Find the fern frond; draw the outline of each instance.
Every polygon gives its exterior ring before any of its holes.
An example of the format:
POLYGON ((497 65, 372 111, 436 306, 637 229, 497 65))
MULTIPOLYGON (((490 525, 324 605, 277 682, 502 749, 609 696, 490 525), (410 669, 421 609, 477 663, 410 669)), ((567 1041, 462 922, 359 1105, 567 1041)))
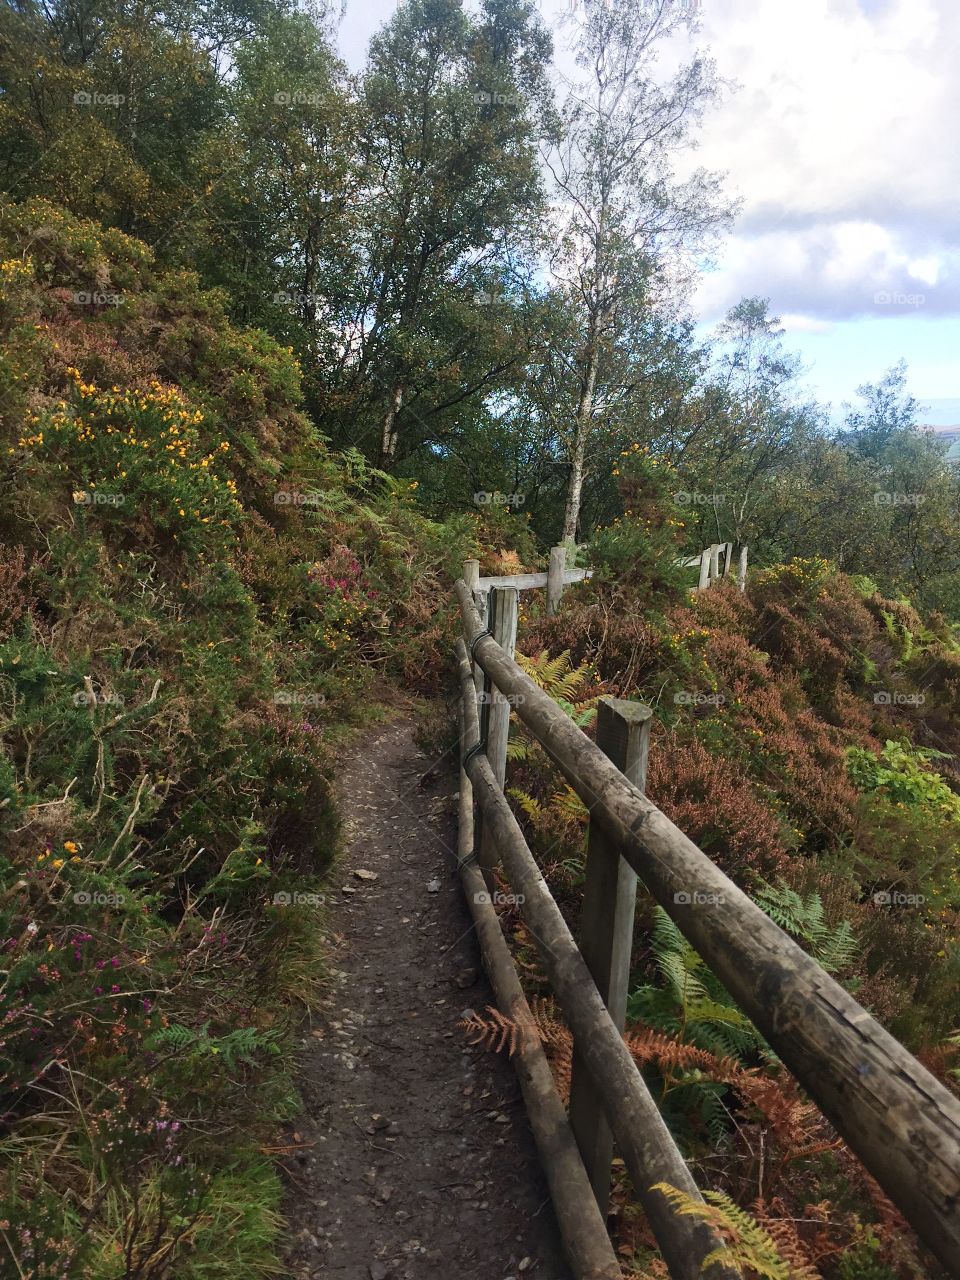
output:
POLYGON ((852 927, 848 921, 843 921, 836 930, 826 936, 819 945, 816 957, 823 968, 828 972, 835 972, 850 966, 858 954, 859 944, 852 927))
POLYGON ((522 810, 534 823, 543 817, 543 808, 536 798, 519 788, 512 787, 507 789, 506 794, 515 800, 522 810))
POLYGON ((564 816, 578 820, 586 820, 589 816, 589 810, 574 790, 567 785, 564 790, 555 794, 552 799, 552 803, 564 816))
POLYGON ((661 1070, 687 1070, 695 1068, 722 1082, 729 1082, 749 1073, 735 1058, 720 1058, 711 1052, 649 1028, 624 1034, 624 1041, 638 1065, 654 1061, 661 1070))
POLYGON ((734 1006, 723 1004, 707 997, 689 1001, 687 1005, 687 1022, 720 1024, 728 1027, 754 1031, 753 1025, 749 1018, 734 1006))
POLYGON ((529 657, 519 652, 515 655, 516 662, 533 681, 572 715, 571 708, 584 707, 585 700, 576 696, 579 689, 594 678, 594 672, 589 663, 583 663, 576 667, 572 665, 569 648, 551 658, 545 650, 533 657, 529 657))
POLYGON ((771 919, 792 936, 806 944, 814 958, 829 972, 834 972, 850 965, 856 956, 859 945, 849 921, 843 921, 833 929, 828 925, 822 900, 818 893, 812 892, 805 897, 787 886, 781 881, 776 886, 764 884, 756 894, 756 901, 771 919))
POLYGON ((660 1182, 650 1189, 660 1191, 679 1215, 694 1217, 710 1226, 722 1236, 724 1243, 703 1258, 702 1271, 716 1264, 737 1269, 742 1276, 749 1272, 765 1280, 794 1280, 790 1266, 780 1255, 775 1241, 753 1217, 722 1192, 706 1191, 703 1202, 668 1183, 660 1182))
POLYGON ((487 1006, 488 1019, 477 1013, 472 1013, 467 1017, 459 1020, 457 1026, 466 1031, 468 1044, 499 1052, 508 1049, 508 1056, 512 1057, 518 1047, 521 1031, 519 1025, 494 1007, 487 1006))

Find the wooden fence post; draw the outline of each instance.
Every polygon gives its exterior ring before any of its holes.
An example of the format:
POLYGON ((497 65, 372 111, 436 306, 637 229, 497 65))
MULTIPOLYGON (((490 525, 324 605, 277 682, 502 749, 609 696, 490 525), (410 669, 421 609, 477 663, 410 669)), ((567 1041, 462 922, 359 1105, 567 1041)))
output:
POLYGON ((709 585, 710 563, 710 549, 708 548, 701 551, 699 579, 697 590, 703 590, 709 585))
MULTIPOLYGON (((624 1029, 633 938, 637 875, 593 819, 589 829, 579 947, 618 1031, 624 1029)), ((591 1078, 574 1043, 570 1103, 570 1119, 601 1214, 606 1217, 609 1200, 613 1139, 596 1085, 591 1078)), ((599 702, 596 743, 631 782, 643 791, 645 785, 653 709, 641 703, 606 697, 599 702)))
POLYGON ((720 544, 712 544, 709 550, 710 558, 709 585, 712 585, 719 577, 719 566, 720 544))
POLYGON ((747 571, 748 549, 747 544, 740 547, 737 580, 740 592, 745 592, 746 587, 747 571))
POLYGON ((563 544, 552 548, 550 552, 547 585, 547 615, 552 616, 558 612, 563 589, 563 577, 565 566, 566 548, 563 544))
MULTIPOLYGON (((505 780, 507 747, 511 707, 504 694, 491 684, 489 690, 489 700, 485 708, 486 738, 486 754, 499 787, 503 789, 505 780)), ((491 588, 487 624, 498 644, 513 659, 515 652, 519 607, 519 591, 515 588, 491 588)), ((488 885, 492 888, 492 872, 498 861, 497 851, 489 829, 483 823, 478 859, 488 885)))
POLYGON ((730 575, 732 568, 732 564, 733 542, 728 542, 723 544, 724 550, 724 565, 723 576, 726 577, 730 575))
POLYGON ((479 560, 475 559, 469 559, 464 561, 463 566, 463 580, 474 595, 479 591, 479 560))
MULTIPOLYGON (((476 600, 479 594, 479 559, 469 559, 464 562, 463 569, 463 579, 476 600)), ((475 686, 478 694, 483 693, 485 676, 478 663, 474 663, 473 666, 475 686)), ((485 618, 486 604, 481 606, 478 600, 478 610, 481 614, 481 618, 485 618)))

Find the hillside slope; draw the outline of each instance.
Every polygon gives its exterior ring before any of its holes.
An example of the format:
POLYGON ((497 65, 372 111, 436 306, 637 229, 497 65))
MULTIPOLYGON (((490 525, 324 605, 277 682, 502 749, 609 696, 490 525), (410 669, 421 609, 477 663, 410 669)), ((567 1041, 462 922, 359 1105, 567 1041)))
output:
POLYGON ((375 712, 376 699, 437 684, 435 595, 468 548, 469 522, 442 528, 415 515, 409 485, 328 450, 299 409, 299 370, 290 352, 262 333, 232 326, 221 299, 188 274, 160 271, 143 244, 38 202, 0 208, 0 814, 0 913, 7 974, 2 999, 4 1078, 0 1221, 18 1224, 13 1253, 29 1275, 103 1278, 125 1275, 257 1276, 273 1265, 280 1183, 260 1145, 297 1102, 289 1079, 290 1021, 313 1000, 321 971, 319 894, 335 848, 336 820, 328 783, 339 740, 375 712))

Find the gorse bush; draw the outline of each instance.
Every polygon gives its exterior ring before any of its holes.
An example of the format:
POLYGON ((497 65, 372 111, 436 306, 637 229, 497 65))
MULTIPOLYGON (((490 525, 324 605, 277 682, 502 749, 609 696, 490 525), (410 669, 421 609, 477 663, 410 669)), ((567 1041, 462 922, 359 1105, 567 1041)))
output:
POLYGON ((116 512, 116 542, 140 540, 148 545, 166 534, 187 554, 200 550, 221 555, 232 539, 232 528, 242 511, 236 499, 237 484, 223 472, 223 454, 230 450, 229 441, 221 440, 212 453, 205 450, 197 427, 203 422, 203 411, 187 407, 174 388, 166 388, 154 380, 143 393, 114 386, 106 392, 82 381, 78 369, 66 370, 75 381, 74 404, 61 403, 53 413, 28 418, 31 434, 16 441, 23 463, 20 484, 34 481, 49 493, 57 476, 67 480, 75 506, 105 508, 101 516, 116 512), (135 499, 136 511, 118 511, 135 499))

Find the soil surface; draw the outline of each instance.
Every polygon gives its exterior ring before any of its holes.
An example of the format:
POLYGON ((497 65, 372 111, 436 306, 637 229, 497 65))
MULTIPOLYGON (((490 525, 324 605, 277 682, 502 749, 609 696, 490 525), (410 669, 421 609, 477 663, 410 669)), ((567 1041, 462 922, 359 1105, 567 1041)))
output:
POLYGON ((456 805, 452 758, 440 770, 415 744, 412 724, 396 723, 372 731, 364 745, 345 761, 337 783, 347 847, 332 879, 331 979, 326 1001, 305 1034, 300 1085, 306 1111, 287 1136, 299 1149, 286 1160, 289 1175, 286 1211, 291 1233, 287 1275, 298 1280, 505 1280, 571 1280, 561 1254, 558 1231, 511 1064, 505 1056, 469 1046, 457 1022, 469 1010, 483 1011, 493 1001, 455 867, 456 805))

